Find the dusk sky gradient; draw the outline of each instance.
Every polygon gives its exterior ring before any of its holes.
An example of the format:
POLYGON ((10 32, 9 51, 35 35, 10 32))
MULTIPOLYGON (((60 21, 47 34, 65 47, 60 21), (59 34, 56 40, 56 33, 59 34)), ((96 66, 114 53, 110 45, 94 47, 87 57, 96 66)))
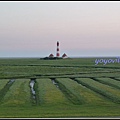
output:
POLYGON ((99 2, 94 2, 0 2, 0 57, 44 57, 49 56, 50 53, 56 55, 56 45, 58 40, 60 43, 60 57, 64 52, 70 57, 77 57, 108 56, 116 56, 116 57, 120 56, 120 2, 99 2))

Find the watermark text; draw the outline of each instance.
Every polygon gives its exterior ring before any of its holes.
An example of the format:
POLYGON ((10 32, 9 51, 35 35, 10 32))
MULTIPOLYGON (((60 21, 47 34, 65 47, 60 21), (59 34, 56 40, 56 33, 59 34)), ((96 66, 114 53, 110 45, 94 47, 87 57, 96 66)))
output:
POLYGON ((109 63, 120 63, 120 57, 118 57, 114 59, 106 59, 100 58, 102 59, 96 59, 95 61, 95 65, 98 65, 99 63, 103 63, 103 65, 105 65, 109 63))

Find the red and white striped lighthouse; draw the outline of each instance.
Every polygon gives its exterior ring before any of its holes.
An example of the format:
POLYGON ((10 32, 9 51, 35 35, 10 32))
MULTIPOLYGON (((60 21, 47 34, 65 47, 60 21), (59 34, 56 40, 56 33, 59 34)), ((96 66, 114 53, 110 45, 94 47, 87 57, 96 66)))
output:
POLYGON ((56 57, 59 57, 60 56, 59 49, 59 42, 57 40, 57 50, 56 57))

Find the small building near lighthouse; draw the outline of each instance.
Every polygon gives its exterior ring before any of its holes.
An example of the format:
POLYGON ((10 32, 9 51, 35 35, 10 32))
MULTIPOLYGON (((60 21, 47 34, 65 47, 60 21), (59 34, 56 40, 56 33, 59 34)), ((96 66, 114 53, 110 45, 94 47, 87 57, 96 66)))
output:
POLYGON ((68 58, 68 56, 64 53, 62 56, 63 60, 65 58, 68 58))
POLYGON ((53 58, 54 56, 55 55, 51 54, 50 53, 49 58, 53 58))

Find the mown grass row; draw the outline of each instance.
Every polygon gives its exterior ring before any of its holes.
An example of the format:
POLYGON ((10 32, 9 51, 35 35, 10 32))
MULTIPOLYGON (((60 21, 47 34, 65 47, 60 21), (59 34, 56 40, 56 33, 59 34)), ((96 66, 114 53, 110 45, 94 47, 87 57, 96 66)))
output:
POLYGON ((114 79, 118 81, 120 81, 120 78, 118 77, 112 77, 112 79, 114 79))
POLYGON ((96 92, 105 97, 116 103, 120 103, 120 93, 119 95, 120 91, 117 89, 115 89, 107 85, 105 85, 96 81, 92 80, 94 79, 86 78, 75 78, 76 81, 81 84, 96 92))
MULTIPOLYGON (((88 78, 76 78, 73 80, 69 78, 58 78, 54 79, 56 83, 57 83, 59 87, 58 88, 52 83, 51 79, 47 78, 42 78, 40 79, 36 79, 35 82, 34 88, 36 92, 35 97, 35 99, 32 98, 32 96, 29 85, 30 81, 29 79, 19 79, 15 80, 14 84, 13 84, 8 87, 3 87, 4 89, 0 91, 0 95, 2 103, 1 102, 2 105, 11 106, 22 105, 29 106, 34 104, 35 105, 47 105, 68 104, 71 102, 70 101, 74 104, 79 104, 77 105, 86 104, 95 104, 99 105, 102 104, 104 105, 111 104, 111 102, 104 99, 99 95, 100 94, 105 97, 106 97, 112 100, 113 102, 120 103, 120 97, 119 93, 120 91, 111 87, 107 85, 102 84, 92 79, 88 78), (95 92, 100 93, 98 94, 97 94, 95 92)), ((4 84, 7 83, 8 79, 5 83, 3 82, 4 84)))
POLYGON ((109 85, 116 88, 120 89, 120 81, 117 81, 113 79, 109 78, 91 78, 94 80, 104 84, 109 85))
POLYGON ((6 79, 2 79, 1 81, 0 79, 0 90, 4 88, 4 87, 8 82, 10 80, 6 79))
POLYGON ((14 81, 8 80, 4 79, 6 80, 1 80, 0 83, 1 83, 0 86, 1 90, 0 88, 0 103, 1 105, 1 101, 3 100, 3 98, 7 92, 8 92, 14 81))
POLYGON ((30 93, 29 80, 27 79, 19 79, 15 80, 15 81, 9 89, 9 91, 7 91, 7 92, 3 98, 1 102, 1 105, 6 106, 27 106, 31 105, 30 93))
POLYGON ((53 76, 60 77, 85 77, 83 76, 90 77, 104 77, 102 76, 111 77, 119 77, 119 73, 120 69, 119 65, 114 64, 114 65, 107 64, 106 66, 98 65, 95 66, 94 63, 95 58, 73 58, 69 59, 53 60, 41 60, 38 58, 26 58, 22 59, 18 58, 20 59, 0 59, 0 79, 4 79, 17 78, 15 79, 22 78, 28 78, 33 77, 42 78, 40 77, 46 78, 44 77, 49 78, 53 76))
POLYGON ((85 103, 85 99, 81 96, 78 90, 79 90, 79 86, 77 86, 77 84, 70 79, 68 78, 57 78, 55 81, 57 82, 60 88, 60 89, 70 101, 74 104, 84 104, 85 103))
POLYGON ((36 80, 38 84, 39 98, 40 105, 56 105, 65 104, 69 104, 69 102, 61 91, 52 83, 51 79, 47 78, 43 79, 38 79, 36 80))
POLYGON ((104 99, 98 94, 97 94, 91 90, 87 88, 82 85, 77 83, 77 82, 72 80, 69 78, 57 78, 56 81, 57 81, 59 85, 61 90, 66 94, 67 98, 68 98, 73 101, 75 101, 72 103, 79 104, 92 104, 90 105, 94 104, 95 106, 95 104, 100 105, 105 105, 112 104, 111 102, 104 99), (73 95, 76 97, 71 96, 73 95))

